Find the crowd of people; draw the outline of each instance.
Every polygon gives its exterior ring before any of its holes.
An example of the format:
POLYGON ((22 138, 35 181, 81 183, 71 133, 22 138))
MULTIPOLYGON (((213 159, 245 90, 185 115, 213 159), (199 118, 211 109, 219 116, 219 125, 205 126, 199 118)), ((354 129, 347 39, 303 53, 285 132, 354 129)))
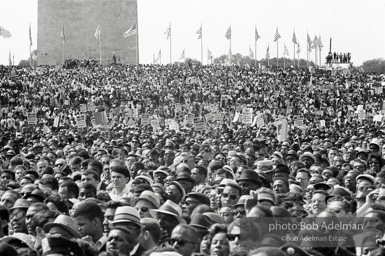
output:
POLYGON ((116 65, 100 66, 92 62, 68 61, 66 68, 52 67, 21 68, 0 66, 0 172, 0 255, 92 255, 147 256, 170 255, 178 256, 203 255, 225 256, 232 255, 268 256, 311 255, 384 255, 385 234, 385 134, 383 93, 384 77, 352 68, 344 70, 284 69, 255 69, 247 67, 211 65, 116 65), (352 228, 342 229, 332 223, 343 223, 352 228))

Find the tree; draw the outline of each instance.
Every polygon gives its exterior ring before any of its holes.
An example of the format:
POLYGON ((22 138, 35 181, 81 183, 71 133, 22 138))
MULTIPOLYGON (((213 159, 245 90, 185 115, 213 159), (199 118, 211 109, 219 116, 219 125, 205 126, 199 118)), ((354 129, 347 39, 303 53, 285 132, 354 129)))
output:
MULTIPOLYGON (((29 67, 30 65, 30 58, 29 58, 25 60, 20 60, 19 65, 21 67, 29 67)), ((32 66, 36 66, 37 64, 37 57, 36 59, 37 54, 37 50, 33 50, 35 51, 32 51, 32 66)))
POLYGON ((365 70, 363 71, 369 72, 381 74, 385 74, 385 60, 380 58, 379 59, 375 59, 366 61, 363 63, 361 67, 365 70))

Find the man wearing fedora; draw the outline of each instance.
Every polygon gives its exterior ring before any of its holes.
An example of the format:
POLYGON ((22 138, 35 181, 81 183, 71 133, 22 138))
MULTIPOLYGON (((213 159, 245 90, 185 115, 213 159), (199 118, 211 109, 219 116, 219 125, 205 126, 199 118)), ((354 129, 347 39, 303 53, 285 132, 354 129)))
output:
MULTIPOLYGON (((112 222, 113 226, 112 230, 118 228, 123 228, 128 231, 124 233, 127 235, 128 241, 132 246, 132 250, 130 252, 130 256, 141 256, 147 249, 141 246, 139 242, 139 238, 141 234, 143 226, 140 222, 140 216, 138 212, 134 207, 128 206, 122 206, 117 208, 115 212, 114 221, 112 222)), ((111 234, 110 232, 109 238, 111 234)))
POLYGON ((251 190, 255 191, 260 188, 260 187, 262 183, 260 177, 258 173, 252 170, 246 169, 246 171, 245 169, 237 180, 236 180, 239 185, 241 186, 242 190, 242 195, 249 195, 251 190))
POLYGON ((168 244, 168 239, 169 239, 173 230, 178 224, 182 224, 186 223, 184 219, 180 216, 182 216, 182 208, 177 204, 170 200, 167 200, 159 209, 155 210, 156 209, 150 210, 150 212, 151 216, 157 220, 158 220, 162 230, 162 236, 160 240, 161 246, 170 246, 169 242, 168 244))

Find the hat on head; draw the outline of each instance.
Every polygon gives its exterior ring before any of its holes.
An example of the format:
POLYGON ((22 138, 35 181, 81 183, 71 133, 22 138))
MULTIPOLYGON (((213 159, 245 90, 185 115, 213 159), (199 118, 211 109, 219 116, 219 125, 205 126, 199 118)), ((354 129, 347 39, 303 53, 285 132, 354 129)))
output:
POLYGON ((258 193, 258 201, 264 201, 264 200, 272 202, 274 206, 276 203, 276 201, 275 196, 273 192, 272 193, 264 192, 266 191, 262 191, 258 193))
POLYGON ((138 212, 135 207, 129 206, 121 206, 116 209, 113 222, 112 223, 113 225, 119 223, 132 223, 136 225, 141 228, 142 226, 142 224, 140 222, 140 216, 138 212))
POLYGON ((208 230, 211 226, 213 223, 213 221, 207 216, 201 213, 196 213, 192 218, 189 224, 189 225, 193 227, 199 231, 208 231, 208 230))
POLYGON ((208 216, 213 223, 215 223, 224 224, 224 220, 223 219, 218 213, 210 212, 206 212, 202 214, 208 216))
POLYGON ((319 183, 314 184, 314 189, 317 190, 321 190, 328 191, 333 188, 333 187, 325 183, 321 182, 319 183))
POLYGON ((185 199, 189 198, 189 197, 193 198, 197 200, 202 204, 206 204, 206 205, 210 206, 210 199, 208 197, 201 193, 195 192, 190 192, 192 193, 188 193, 185 197, 185 199))
POLYGON ((361 174, 356 177, 356 181, 361 180, 359 179, 363 180, 366 180, 372 183, 373 184, 375 183, 375 179, 372 175, 366 174, 361 174))
POLYGON ((172 181, 169 183, 169 187, 171 185, 175 185, 179 191, 181 195, 181 199, 182 201, 185 197, 185 191, 182 185, 177 181, 172 181))
POLYGON ((153 183, 153 180, 151 179, 152 178, 145 175, 139 175, 135 177, 134 184, 135 182, 135 180, 138 179, 142 179, 146 180, 149 184, 151 187, 153 183))
POLYGON ((36 197, 40 199, 41 201, 45 201, 44 200, 46 197, 43 191, 39 189, 37 189, 33 190, 30 194, 28 194, 23 198, 28 199, 30 197, 36 197))
POLYGON ((241 206, 244 207, 245 207, 245 204, 247 199, 251 199, 252 197, 249 195, 242 195, 239 199, 237 203, 236 204, 232 206, 232 208, 236 208, 241 206))
POLYGON ((166 170, 158 169, 154 171, 153 172, 154 175, 160 173, 165 175, 168 176, 169 174, 166 170))
POLYGON ((80 238, 80 236, 78 232, 79 227, 78 226, 74 221, 73 219, 68 216, 64 215, 59 215, 52 223, 48 223, 44 225, 44 229, 45 233, 48 233, 51 228, 52 227, 57 226, 65 230, 71 234, 73 236, 77 238, 80 238))
MULTIPOLYGON (((11 244, 14 242, 12 241, 17 241, 17 243, 21 243, 24 245, 28 246, 29 249, 35 249, 34 242, 35 242, 32 236, 31 235, 19 232, 15 232, 12 236, 6 236, 0 239, 0 243, 2 242, 4 243, 11 244)), ((8 254, 3 254, 6 255, 8 256, 8 254)), ((0 254, 2 256, 4 255, 2 254, 0 254)), ((24 249, 24 246, 23 247, 24 249)))
POLYGON ((295 184, 293 184, 293 183, 289 185, 289 190, 290 192, 302 194, 304 191, 299 185, 295 184))
POLYGON ((176 181, 187 180, 192 183, 194 184, 195 182, 196 181, 192 178, 190 173, 185 171, 181 171, 183 172, 179 172, 176 177, 176 181))
POLYGON ((46 185, 50 185, 54 183, 55 182, 55 178, 52 175, 48 174, 44 174, 39 181, 39 184, 46 185))
POLYGON ((136 197, 131 200, 131 205, 135 206, 136 203, 140 200, 144 200, 150 203, 155 207, 153 208, 159 208, 160 204, 160 201, 158 196, 156 196, 154 192, 150 191, 147 190, 142 192, 139 197, 136 197))
POLYGON ((20 199, 17 199, 14 205, 10 210, 19 209, 28 209, 29 207, 32 203, 23 198, 18 198, 20 199))
POLYGON ((309 157, 313 160, 314 164, 316 161, 316 157, 310 152, 304 152, 301 156, 300 154, 299 160, 303 162, 303 158, 305 157, 309 157))
POLYGON ((290 156, 294 156, 297 160, 298 159, 298 155, 295 150, 292 150, 292 149, 288 151, 287 156, 292 155, 290 156))
POLYGON ((274 162, 271 160, 260 160, 262 161, 257 161, 256 166, 257 164, 257 168, 263 170, 265 172, 270 172, 272 171, 274 162))
POLYGON ((179 224, 184 224, 187 222, 181 217, 182 215, 182 208, 178 205, 170 200, 168 200, 158 209, 151 209, 150 212, 151 216, 156 219, 156 214, 158 213, 162 213, 174 216, 177 220, 178 220, 179 224))
POLYGON ((43 238, 41 242, 42 248, 42 256, 55 255, 84 255, 84 253, 82 249, 79 244, 75 241, 65 238, 61 236, 48 236, 44 238, 43 238))
POLYGON ((303 200, 303 196, 299 193, 293 192, 289 191, 291 192, 288 192, 284 198, 284 201, 289 201, 296 202, 300 204, 305 204, 307 203, 303 200))
POLYGON ((233 178, 234 179, 235 179, 235 175, 233 169, 228 165, 224 165, 223 167, 222 165, 222 169, 231 174, 233 178))
POLYGON ((262 182, 260 177, 258 173, 252 170, 244 170, 239 178, 236 180, 237 182, 242 181, 251 181, 256 183, 260 185, 262 182))

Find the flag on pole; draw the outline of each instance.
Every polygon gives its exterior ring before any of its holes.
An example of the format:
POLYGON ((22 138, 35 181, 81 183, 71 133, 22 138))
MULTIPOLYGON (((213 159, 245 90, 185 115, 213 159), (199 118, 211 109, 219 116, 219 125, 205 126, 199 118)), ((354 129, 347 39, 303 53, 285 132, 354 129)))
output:
POLYGON ((269 47, 270 46, 268 46, 266 54, 266 59, 269 59, 270 58, 269 47))
POLYGON ((99 24, 96 30, 94 35, 99 44, 101 44, 101 39, 102 41, 101 36, 101 28, 100 24, 99 24))
POLYGON ((32 42, 31 28, 31 24, 29 24, 29 35, 30 41, 30 45, 31 47, 33 43, 32 42))
POLYGON ((255 28, 255 41, 259 41, 257 40, 261 38, 258 33, 256 26, 255 28))
POLYGON ((307 34, 307 41, 309 50, 309 52, 312 46, 312 40, 310 38, 309 34, 307 34))
POLYGON ((297 43, 298 45, 296 53, 299 54, 301 51, 300 45, 299 42, 297 43))
POLYGON ((208 48, 208 59, 211 59, 213 56, 210 50, 208 48))
POLYGON ((294 30, 293 35, 292 41, 294 44, 298 44, 297 41, 296 34, 295 36, 295 32, 294 30))
POLYGON ((161 50, 160 48, 159 52, 154 61, 156 63, 160 60, 161 56, 161 50))
POLYGON ((11 55, 11 51, 9 51, 9 66, 12 66, 12 60, 11 55))
POLYGON ((64 23, 62 29, 61 34, 61 38, 64 44, 67 40, 66 39, 66 37, 64 27, 64 23))
POLYGON ((289 56, 289 53, 287 48, 285 44, 284 45, 284 50, 283 55, 285 56, 289 56))
POLYGON ((167 36, 167 41, 171 36, 171 22, 168 28, 165 32, 164 34, 168 35, 167 36))
POLYGON ((281 38, 280 34, 278 32, 278 27, 277 27, 274 39, 274 43, 275 42, 280 38, 281 38))
POLYGON ((225 36, 227 39, 231 39, 231 25, 230 25, 225 35, 225 36))
POLYGON ((250 47, 249 45, 249 56, 250 58, 254 58, 254 54, 251 48, 250 47))
POLYGON ((201 39, 202 37, 202 24, 198 30, 197 30, 196 34, 198 34, 198 39, 201 39))
POLYGON ((130 29, 125 32, 124 31, 123 37, 126 38, 137 34, 137 26, 135 23, 130 29))
POLYGON ((180 59, 185 59, 185 49, 184 49, 181 54, 180 59))
POLYGON ((317 49, 318 45, 318 39, 316 35, 313 41, 313 48, 316 49, 317 49))
POLYGON ((10 38, 12 36, 10 32, 2 27, 0 25, 0 36, 4 37, 5 38, 10 38))
POLYGON ((321 40, 321 36, 319 34, 318 42, 318 46, 320 49, 324 47, 324 45, 323 45, 321 40))

